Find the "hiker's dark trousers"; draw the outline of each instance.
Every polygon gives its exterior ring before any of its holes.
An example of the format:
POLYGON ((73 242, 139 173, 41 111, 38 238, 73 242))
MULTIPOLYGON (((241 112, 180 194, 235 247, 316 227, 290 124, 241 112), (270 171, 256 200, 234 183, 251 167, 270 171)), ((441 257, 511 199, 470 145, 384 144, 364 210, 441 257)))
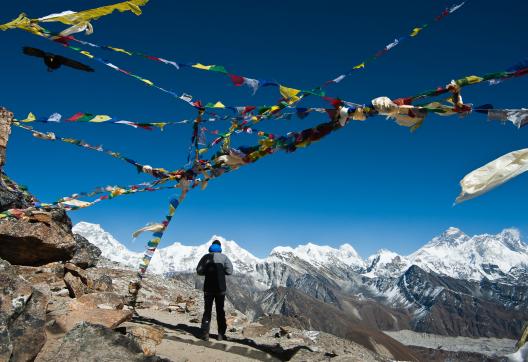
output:
POLYGON ((225 294, 204 293, 204 302, 205 300, 204 312, 201 326, 203 331, 208 333, 210 329, 210 325, 212 310, 213 300, 216 306, 216 311, 218 331, 219 334, 225 335, 227 327, 226 322, 224 307, 225 294))

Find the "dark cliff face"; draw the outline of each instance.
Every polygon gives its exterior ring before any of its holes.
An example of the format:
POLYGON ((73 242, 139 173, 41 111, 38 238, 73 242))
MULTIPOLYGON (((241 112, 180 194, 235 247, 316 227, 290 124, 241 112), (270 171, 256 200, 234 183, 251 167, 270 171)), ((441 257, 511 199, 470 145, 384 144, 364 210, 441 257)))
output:
POLYGON ((411 320, 412 329, 416 331, 451 336, 517 338, 522 329, 523 321, 528 319, 528 313, 526 309, 526 298, 528 286, 516 285, 490 281, 485 279, 481 282, 460 280, 427 272, 416 266, 411 266, 396 282, 396 287, 402 298, 399 304, 407 304, 409 310, 412 311, 411 320))

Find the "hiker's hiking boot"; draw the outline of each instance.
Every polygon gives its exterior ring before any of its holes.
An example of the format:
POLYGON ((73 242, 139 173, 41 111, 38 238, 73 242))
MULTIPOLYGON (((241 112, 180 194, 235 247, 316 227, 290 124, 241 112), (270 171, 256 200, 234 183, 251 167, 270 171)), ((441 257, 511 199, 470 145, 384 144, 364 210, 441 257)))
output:
POLYGON ((210 323, 211 322, 202 320, 201 329, 201 334, 200 338, 205 341, 208 341, 209 339, 210 323))
POLYGON ((220 334, 220 332, 217 336, 217 340, 220 341, 227 341, 228 339, 225 334, 220 334))

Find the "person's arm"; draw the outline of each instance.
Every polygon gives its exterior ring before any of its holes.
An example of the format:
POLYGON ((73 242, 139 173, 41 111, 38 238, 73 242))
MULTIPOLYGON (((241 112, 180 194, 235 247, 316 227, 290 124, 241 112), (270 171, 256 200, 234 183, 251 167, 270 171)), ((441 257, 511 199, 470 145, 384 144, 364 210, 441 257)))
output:
POLYGON ((196 270, 197 274, 201 276, 205 275, 205 267, 206 255, 204 255, 200 260, 197 266, 196 270))
POLYGON ((233 267, 231 262, 229 258, 226 256, 225 255, 224 267, 224 271, 226 275, 232 275, 233 271, 233 267))

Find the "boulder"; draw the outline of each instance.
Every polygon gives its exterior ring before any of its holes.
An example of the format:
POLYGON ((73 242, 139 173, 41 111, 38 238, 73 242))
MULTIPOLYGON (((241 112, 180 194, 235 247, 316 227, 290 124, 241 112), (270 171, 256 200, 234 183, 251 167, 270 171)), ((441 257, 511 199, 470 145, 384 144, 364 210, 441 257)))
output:
POLYGON ((113 291, 112 278, 105 274, 99 276, 91 270, 84 270, 77 266, 71 263, 67 263, 63 266, 66 272, 64 278, 66 285, 70 291, 70 297, 79 297, 85 294, 92 293, 96 291, 105 292, 113 291))
POLYGON ((151 362, 162 361, 168 361, 155 356, 145 356, 137 342, 130 338, 101 325, 95 325, 90 323, 82 322, 76 326, 65 335, 55 349, 43 355, 39 355, 37 362, 74 361, 92 362, 107 361, 113 361, 117 362, 124 361, 138 362, 143 361, 151 362))
POLYGON ((46 341, 45 325, 46 321, 46 311, 48 300, 44 294, 34 288, 23 279, 16 274, 16 269, 7 262, 0 259, 0 360, 13 361, 29 361, 34 359, 46 341))
POLYGON ((76 248, 73 256, 70 262, 84 269, 96 266, 97 262, 98 262, 101 255, 101 250, 96 246, 90 243, 87 239, 80 235, 74 234, 74 238, 76 242, 76 248))
POLYGON ((64 269, 63 264, 56 262, 39 267, 19 266, 15 266, 17 273, 33 286, 45 284, 53 291, 61 290, 66 287, 65 283, 63 279, 64 275, 64 269))
POLYGON ((73 226, 71 220, 64 209, 54 209, 50 212, 52 220, 52 221, 66 232, 72 235, 72 228, 73 226))
POLYGON ((105 292, 109 292, 113 291, 113 284, 112 279, 110 276, 106 275, 101 275, 99 278, 95 279, 94 283, 93 284, 93 289, 97 291, 105 292))
POLYGON ((244 337, 249 338, 253 338, 260 337, 266 334, 270 329, 269 327, 261 325, 262 324, 256 323, 251 323, 251 324, 243 328, 242 333, 244 337))
POLYGON ((13 264, 33 266, 38 266, 57 261, 66 261, 71 259, 74 254, 77 244, 70 229, 71 223, 67 217, 63 212, 55 212, 51 214, 51 218, 49 223, 32 220, 4 220, 0 221, 0 257, 8 261, 13 264))
POLYGON ((82 322, 87 322, 104 326, 108 328, 115 328, 124 322, 132 319, 133 313, 131 310, 117 310, 94 308, 86 308, 76 309, 79 305, 70 305, 70 310, 65 314, 57 316, 54 326, 54 332, 58 333, 70 331, 72 329, 78 324, 82 322))
POLYGON ((94 292, 96 293, 86 294, 71 302, 71 308, 76 310, 81 309, 92 309, 96 308, 105 309, 121 310, 124 306, 124 302, 123 298, 115 293, 111 292, 94 292))
POLYGON ((64 265, 64 269, 66 273, 70 273, 74 276, 80 278, 85 285, 89 286, 93 286, 93 281, 91 277, 89 276, 88 272, 84 270, 76 265, 71 263, 67 263, 65 264, 64 265))
POLYGON ((64 281, 68 290, 69 290, 70 297, 74 298, 78 298, 86 294, 91 292, 90 288, 84 284, 81 278, 76 276, 72 273, 68 271, 64 277, 64 281))
POLYGON ((126 328, 127 335, 133 338, 139 345, 146 356, 151 356, 155 355, 156 351, 156 346, 160 344, 165 334, 164 330, 159 327, 134 325, 126 328))
POLYGON ((167 307, 167 310, 172 313, 174 312, 179 313, 188 313, 189 311, 189 310, 186 303, 179 303, 174 305, 172 304, 167 307))

